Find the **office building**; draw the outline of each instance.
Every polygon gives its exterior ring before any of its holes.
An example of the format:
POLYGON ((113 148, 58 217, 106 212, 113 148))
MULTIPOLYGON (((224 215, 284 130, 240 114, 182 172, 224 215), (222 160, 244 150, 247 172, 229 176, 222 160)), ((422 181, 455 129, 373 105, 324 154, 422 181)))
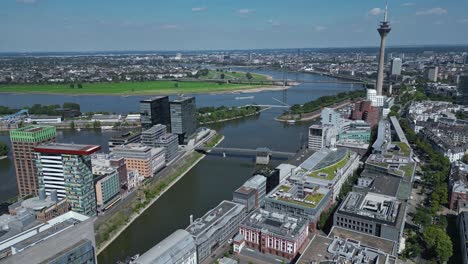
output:
POLYGON ((278 187, 268 194, 265 200, 265 209, 269 211, 273 211, 281 213, 283 212, 287 212, 293 216, 299 218, 303 218, 308 220, 308 225, 311 232, 315 231, 321 214, 329 208, 332 202, 332 193, 330 189, 317 186, 312 189, 305 186, 305 183, 301 181, 297 182, 288 179, 282 182, 278 187))
POLYGON ((178 147, 179 145, 178 136, 174 134, 170 133, 165 133, 157 139, 156 139, 155 143, 155 147, 160 147, 165 149, 166 157, 166 163, 170 162, 176 158, 178 154, 178 147))
POLYGON ((321 124, 324 126, 331 126, 335 127, 338 131, 342 130, 345 125, 346 121, 342 116, 341 113, 338 112, 331 108, 323 108, 321 114, 321 124))
POLYGON ((438 73, 439 69, 438 66, 434 66, 436 67, 429 67, 426 72, 426 79, 433 82, 437 82, 438 78, 438 73))
POLYGON ((167 133, 167 129, 165 125, 158 124, 146 130, 142 131, 141 136, 141 143, 146 146, 153 147, 158 147, 156 144, 156 140, 162 136, 163 135, 167 133))
POLYGON ((112 168, 108 167, 101 167, 93 166, 93 171, 95 184, 96 202, 98 211, 103 211, 109 208, 113 205, 120 200, 120 189, 119 178, 116 170, 112 168))
POLYGON ((401 75, 402 69, 402 60, 399 58, 394 58, 391 62, 391 75, 395 75, 397 76, 401 75))
POLYGON ((256 189, 249 187, 242 186, 233 192, 233 202, 235 202, 244 205, 246 208, 246 212, 250 212, 259 207, 258 200, 258 193, 256 189))
POLYGON ((334 226, 327 237, 318 234, 314 236, 296 263, 300 264, 321 263, 342 263, 365 264, 373 263, 374 264, 397 264, 397 252, 398 248, 394 242, 389 240, 348 230, 334 226))
POLYGON ((260 175, 255 175, 244 183, 243 186, 245 187, 249 187, 255 189, 257 192, 258 206, 263 206, 264 202, 265 202, 266 190, 266 178, 260 175))
POLYGON ((202 263, 204 261, 220 246, 227 242, 239 229, 240 222, 246 217, 246 209, 244 205, 239 204, 229 201, 223 201, 217 206, 209 211, 202 217, 197 219, 186 229, 194 239, 197 247, 197 253, 198 263, 202 263))
POLYGON ((465 105, 463 106, 468 106, 468 74, 464 75, 461 75, 459 79, 458 91, 460 95, 458 98, 458 104, 465 105))
POLYGON ((195 241, 189 232, 179 229, 166 238, 143 254, 133 263, 138 264, 155 264, 162 263, 193 264, 197 264, 197 251, 195 241))
POLYGON ((44 188, 47 195, 51 195, 52 191, 56 191, 59 199, 67 199, 70 204, 72 211, 91 216, 96 216, 96 197, 95 195, 91 159, 90 155, 100 150, 100 146, 56 143, 41 144, 34 148, 36 155, 36 164, 38 171, 39 187, 44 188))
POLYGON ((147 178, 152 177, 154 174, 165 166, 165 153, 163 148, 153 148, 145 146, 138 144, 127 144, 129 145, 115 147, 111 150, 114 155, 119 156, 124 158, 128 170, 137 170, 140 176, 147 178))
POLYGON ((336 143, 337 135, 337 129, 333 126, 327 126, 314 124, 309 127, 308 147, 309 149, 317 151, 323 148, 334 148, 336 143))
POLYGON ((31 194, 37 195, 38 187, 37 171, 35 162, 34 149, 38 144, 55 141, 56 133, 56 128, 52 126, 40 126, 32 125, 10 131, 11 149, 13 156, 17 181, 18 191, 20 197, 24 197, 31 194))
POLYGON ((44 189, 39 189, 39 196, 16 202, 8 206, 9 214, 13 216, 20 214, 25 210, 29 210, 34 212, 38 221, 45 222, 60 215, 67 213, 69 210, 69 204, 67 199, 58 199, 56 191, 53 191, 51 195, 46 196, 44 189))
POLYGON ((379 58, 378 71, 377 80, 376 84, 377 96, 381 96, 384 94, 382 93, 383 87, 384 76, 385 56, 385 40, 388 34, 390 33, 391 29, 390 24, 388 20, 388 15, 387 8, 386 6, 384 15, 384 19, 380 24, 379 28, 377 29, 381 38, 380 47, 379 58))
POLYGON ((170 112, 171 128, 171 132, 178 135, 180 144, 183 144, 185 140, 186 140, 195 133, 196 129, 196 108, 195 97, 181 97, 170 102, 170 112))
POLYGON ((333 201, 336 201, 343 185, 359 166, 359 156, 355 152, 344 149, 331 150, 324 148, 314 153, 300 165, 301 170, 297 170, 289 179, 290 181, 303 184, 304 188, 315 189, 313 188, 320 187, 330 189, 333 201))
POLYGON ((33 224, 28 228, 19 232, 13 229, 9 229, 6 233, 0 236, 0 262, 6 264, 14 264, 18 263, 25 264, 48 263, 63 263, 92 264, 97 263, 97 255, 95 242, 94 225, 93 219, 81 214, 74 212, 70 212, 51 219, 46 222, 33 224))
POLYGON ((112 154, 99 153, 91 155, 92 164, 93 168, 96 167, 107 167, 112 168, 116 170, 118 175, 121 192, 124 192, 128 187, 128 173, 127 168, 124 157, 119 157, 112 154))
POLYGON ((334 226, 340 227, 375 236, 391 240, 399 244, 403 233, 406 215, 406 203, 397 199, 396 197, 376 193, 354 192, 350 192, 347 196, 334 215, 333 222, 334 226))
POLYGON ((276 168, 274 169, 269 168, 271 167, 264 166, 266 167, 261 167, 259 170, 255 171, 253 175, 260 175, 266 178, 266 193, 270 192, 279 185, 280 179, 280 170, 276 168))
POLYGON ((239 229, 239 234, 245 239, 245 247, 258 251, 264 254, 274 255, 282 259, 293 260, 306 245, 308 241, 308 223, 306 219, 296 217, 282 213, 273 212, 261 209, 257 209, 241 222, 239 229))
POLYGON ((128 145, 128 144, 137 143, 141 142, 141 133, 136 131, 132 131, 125 133, 118 136, 115 136, 110 139, 108 143, 110 149, 117 146, 128 145))
POLYGON ((148 129, 158 124, 164 125, 169 129, 171 125, 171 117, 169 104, 169 100, 168 96, 156 96, 140 101, 140 105, 141 123, 143 129, 148 129))

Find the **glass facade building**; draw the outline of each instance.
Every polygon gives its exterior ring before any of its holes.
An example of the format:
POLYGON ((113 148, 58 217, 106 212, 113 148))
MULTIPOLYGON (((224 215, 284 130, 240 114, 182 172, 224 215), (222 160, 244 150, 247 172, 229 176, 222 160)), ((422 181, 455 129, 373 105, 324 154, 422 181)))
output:
POLYGON ((154 97, 143 100, 140 101, 140 105, 141 123, 143 129, 149 129, 155 125, 160 124, 164 125, 169 129, 171 124, 171 119, 169 107, 169 100, 168 96, 157 96, 159 97, 154 97))
POLYGON ((172 133, 177 134, 179 138, 179 143, 181 144, 193 134, 196 130, 196 108, 195 97, 181 97, 171 102, 170 103, 170 109, 171 129, 172 133))

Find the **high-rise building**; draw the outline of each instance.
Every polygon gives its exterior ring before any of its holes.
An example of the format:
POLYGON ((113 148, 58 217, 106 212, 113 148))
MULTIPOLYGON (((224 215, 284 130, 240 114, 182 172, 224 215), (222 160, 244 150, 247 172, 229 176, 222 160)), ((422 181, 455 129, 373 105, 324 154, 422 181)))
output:
POLYGON ((38 144, 55 141, 56 133, 56 128, 52 126, 38 126, 34 125, 17 129, 10 131, 10 137, 12 145, 12 149, 16 173, 19 196, 22 197, 32 194, 37 195, 38 187, 38 183, 36 165, 34 161, 34 149, 38 144))
POLYGON ((171 128, 171 132, 178 135, 180 144, 183 144, 185 140, 189 138, 196 130, 196 108, 195 97, 181 97, 170 102, 170 110, 171 128))
POLYGON ((36 163, 39 182, 39 187, 44 188, 47 195, 50 195, 55 190, 59 199, 66 198, 69 202, 73 211, 90 216, 96 216, 96 198, 95 194, 91 159, 90 155, 100 150, 100 146, 92 145, 84 145, 57 143, 41 144, 34 148, 36 155, 36 163))
POLYGON ((401 75, 402 69, 402 60, 399 58, 394 58, 391 63, 391 75, 401 75))
POLYGON ((266 190, 266 177, 259 175, 255 175, 244 183, 243 186, 251 188, 256 189, 257 193, 258 202, 258 206, 263 206, 264 202, 265 202, 266 190))
POLYGON ((437 82, 438 78, 438 67, 436 66, 434 67, 429 67, 426 72, 426 77, 429 81, 436 82, 437 82))
POLYGON ((171 118, 169 104, 169 100, 168 96, 156 96, 158 97, 153 97, 140 101, 140 105, 141 123, 143 129, 148 129, 152 127, 157 124, 161 124, 166 126, 170 129, 171 122, 171 118))
POLYGON ((324 147, 324 139, 323 141, 324 135, 323 131, 323 127, 324 126, 315 124, 310 126, 309 129, 308 144, 308 148, 312 150, 319 150, 324 147))
POLYGON ((165 149, 166 164, 167 163, 168 163, 177 157, 179 144, 178 143, 178 136, 174 134, 170 133, 166 133, 161 136, 155 141, 155 147, 161 147, 165 149))
POLYGON ((158 147, 155 144, 157 139, 167 132, 167 129, 165 125, 158 124, 146 130, 142 131, 141 138, 141 143, 146 146, 154 147, 158 147))
POLYGON ((371 125, 371 127, 375 126, 378 122, 379 121, 380 113, 379 108, 375 106, 373 106, 371 101, 362 101, 356 103, 352 112, 352 119, 355 120, 363 120, 367 122, 371 125))
POLYGON ((110 154, 98 153, 100 154, 94 154, 91 156, 92 162, 93 167, 108 167, 112 168, 116 170, 119 178, 119 183, 121 188, 121 192, 124 192, 127 188, 128 190, 128 173, 126 164, 124 159, 125 158, 110 154))
POLYGON ((382 95, 384 74, 385 54, 385 39, 390 32, 391 30, 390 24, 388 21, 388 16, 387 7, 386 5, 384 16, 384 21, 381 22, 379 28, 377 29, 381 37, 380 50, 379 58, 378 73, 376 85, 377 95, 382 95))
POLYGON ((93 166, 93 170, 95 185, 96 200, 97 204, 97 208, 102 211, 108 209, 117 202, 120 198, 120 190, 119 177, 116 169, 109 167, 99 167, 93 166))
POLYGON ((458 91, 460 94, 459 98, 458 99, 459 102, 458 103, 466 106, 467 104, 468 106, 468 75, 461 75, 459 79, 458 91))
POLYGON ((114 155, 124 157, 128 170, 137 170, 140 176, 147 177, 145 178, 151 177, 159 170, 165 166, 165 152, 163 148, 152 148, 147 146, 143 146, 139 144, 128 144, 130 145, 116 147, 111 150, 114 155))

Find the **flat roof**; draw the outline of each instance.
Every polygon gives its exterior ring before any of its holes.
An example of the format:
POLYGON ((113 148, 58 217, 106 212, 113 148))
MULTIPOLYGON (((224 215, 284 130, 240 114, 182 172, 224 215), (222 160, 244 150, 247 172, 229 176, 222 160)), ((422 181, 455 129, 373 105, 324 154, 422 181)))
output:
POLYGON ((41 144, 34 148, 35 153, 36 152, 48 154, 59 154, 82 155, 89 155, 94 153, 100 150, 101 148, 100 146, 96 145, 83 145, 79 144, 59 143, 44 143, 46 144, 41 144))
POLYGON ((352 239, 360 241, 364 245, 379 249, 388 254, 394 255, 393 254, 398 251, 398 247, 396 242, 391 240, 355 231, 336 226, 333 226, 329 234, 329 237, 333 237, 335 236, 339 237, 343 239, 352 239))
POLYGON ((154 96, 152 97, 140 100, 140 102, 150 102, 160 99, 164 98, 168 98, 168 96, 154 96))

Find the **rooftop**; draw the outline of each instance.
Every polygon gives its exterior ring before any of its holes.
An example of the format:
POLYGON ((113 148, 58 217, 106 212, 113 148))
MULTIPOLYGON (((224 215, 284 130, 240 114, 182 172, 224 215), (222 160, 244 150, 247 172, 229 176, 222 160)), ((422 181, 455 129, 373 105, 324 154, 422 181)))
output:
POLYGON ((233 211, 237 208, 242 209, 244 208, 244 206, 230 201, 223 201, 217 206, 209 211, 202 217, 197 219, 186 229, 191 235, 196 237, 203 233, 206 230, 233 211))
POLYGON ((142 102, 152 102, 152 101, 164 98, 168 98, 168 96, 155 96, 148 98, 147 98, 139 101, 142 102))
POLYGON ((403 212, 399 212, 404 209, 402 204, 397 198, 369 192, 368 193, 350 192, 344 201, 339 208, 339 213, 345 213, 354 215, 358 215, 364 217, 382 221, 386 223, 394 224, 401 220, 403 212))
POLYGON ((304 188, 304 196, 299 195, 297 186, 293 184, 289 184, 285 182, 281 184, 268 194, 268 197, 283 202, 295 204, 303 207, 310 208, 316 208, 330 191, 329 189, 317 186, 314 189, 304 188))
POLYGON ((286 214, 282 214, 261 209, 255 209, 241 224, 242 226, 246 226, 250 228, 254 228, 262 231, 262 233, 267 233, 287 239, 295 239, 296 236, 300 234, 301 230, 307 225, 307 220, 290 216, 286 214))
POLYGON ((94 153, 100 150, 101 148, 100 146, 94 145, 82 145, 78 144, 58 143, 44 143, 46 144, 41 144, 34 148, 35 152, 38 152, 48 154, 60 154, 81 155, 89 155, 94 153))

